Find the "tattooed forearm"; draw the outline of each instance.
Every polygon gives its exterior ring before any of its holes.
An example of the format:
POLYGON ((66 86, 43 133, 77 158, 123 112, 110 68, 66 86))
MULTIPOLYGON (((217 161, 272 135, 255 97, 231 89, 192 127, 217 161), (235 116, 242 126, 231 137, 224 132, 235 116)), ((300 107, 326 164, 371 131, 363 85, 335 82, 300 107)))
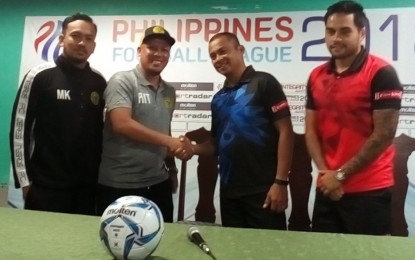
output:
POLYGON ((349 174, 353 174, 366 166, 378 157, 392 142, 395 135, 398 122, 399 114, 399 110, 393 109, 384 109, 382 110, 375 110, 373 114, 374 129, 372 133, 359 152, 353 157, 345 164, 341 168, 349 174))

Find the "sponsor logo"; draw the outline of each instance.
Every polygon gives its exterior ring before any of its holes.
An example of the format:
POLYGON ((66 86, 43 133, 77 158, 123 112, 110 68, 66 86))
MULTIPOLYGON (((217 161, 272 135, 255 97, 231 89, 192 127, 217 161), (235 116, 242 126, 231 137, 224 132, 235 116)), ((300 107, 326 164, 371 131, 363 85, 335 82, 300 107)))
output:
POLYGON ((176 104, 176 108, 174 109, 185 110, 197 110, 206 111, 210 111, 211 107, 211 104, 206 102, 177 102, 176 104))
POLYGON ((283 87, 283 89, 288 90, 304 90, 306 89, 306 85, 302 84, 284 84, 283 87))
POLYGON ((273 110, 271 111, 275 113, 283 109, 288 107, 288 103, 287 101, 283 101, 279 103, 273 106, 272 107, 271 109, 273 110))
POLYGON ((305 101, 307 100, 307 96, 306 95, 296 94, 287 94, 286 96, 287 100, 292 102, 295 101, 305 101))
POLYGON ((179 106, 180 109, 196 109, 196 103, 180 103, 179 106))
POLYGON ((193 91, 213 91, 214 88, 213 83, 209 83, 197 82, 198 83, 190 82, 171 82, 168 84, 171 84, 176 90, 193 91))
POLYGON ((136 216, 137 212, 137 211, 124 208, 125 207, 122 207, 118 209, 112 209, 108 210, 107 215, 121 215, 136 216))
POLYGON ((410 107, 402 106, 400 110, 400 115, 415 115, 415 107, 410 107))
POLYGON ((182 83, 181 85, 180 83, 180 88, 183 89, 191 88, 192 89, 197 89, 197 86, 199 86, 195 83, 182 83))
POLYGON ((375 95, 375 100, 392 99, 401 99, 402 97, 402 91, 398 90, 391 90, 389 91, 376 92, 375 95))
POLYGON ((410 104, 414 104, 415 100, 415 97, 403 97, 402 101, 410 104))
POLYGON ((193 99, 191 100, 198 99, 206 99, 211 100, 213 96, 213 94, 197 93, 199 94, 193 93, 195 94, 187 93, 176 93, 176 98, 179 99, 193 99))
POLYGON ((41 59, 45 61, 54 61, 59 55, 60 48, 59 41, 59 36, 61 33, 62 21, 58 21, 56 22, 52 21, 48 21, 41 25, 37 32, 36 38, 34 42, 34 48, 37 54, 40 55, 41 59))
POLYGON ((175 120, 182 119, 211 119, 211 114, 201 113, 173 113, 175 114, 173 116, 175 120))
POLYGON ((292 115, 291 118, 293 124, 299 123, 303 124, 305 121, 305 116, 303 115, 292 115))
POLYGON ((400 111, 400 115, 398 123, 398 128, 407 128, 414 129, 415 123, 415 119, 413 111, 415 110, 415 107, 411 106, 413 107, 402 107, 400 111))
POLYGON ((415 85, 403 85, 403 89, 405 93, 415 93, 415 85))
POLYGON ((415 119, 399 119, 399 123, 398 123, 399 125, 404 127, 405 126, 409 126, 413 127, 414 124, 415 126, 415 119))
POLYGON ((289 108, 290 106, 290 111, 304 111, 305 109, 305 105, 290 105, 289 108))

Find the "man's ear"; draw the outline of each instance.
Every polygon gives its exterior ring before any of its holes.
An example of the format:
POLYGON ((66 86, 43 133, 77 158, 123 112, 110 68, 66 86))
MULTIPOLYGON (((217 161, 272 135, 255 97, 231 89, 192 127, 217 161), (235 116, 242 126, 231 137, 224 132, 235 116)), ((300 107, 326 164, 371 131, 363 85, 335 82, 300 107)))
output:
POLYGON ((365 40, 366 36, 366 30, 364 26, 360 31, 359 33, 360 35, 360 40, 361 42, 365 40))
POLYGON ((94 53, 96 46, 96 42, 94 42, 94 46, 92 52, 93 53, 94 53))
POLYGON ((61 34, 59 36, 59 44, 62 48, 63 46, 63 42, 64 36, 65 35, 61 34))
POLYGON ((238 48, 238 50, 242 52, 243 54, 245 51, 245 47, 243 45, 239 45, 238 48))

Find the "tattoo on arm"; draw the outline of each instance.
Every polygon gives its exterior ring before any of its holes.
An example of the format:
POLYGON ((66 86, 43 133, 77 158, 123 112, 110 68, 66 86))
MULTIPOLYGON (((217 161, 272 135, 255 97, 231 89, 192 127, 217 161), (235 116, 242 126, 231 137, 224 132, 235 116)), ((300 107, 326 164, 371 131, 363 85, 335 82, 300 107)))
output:
POLYGON ((341 168, 349 174, 353 174, 363 168, 374 160, 390 145, 391 145, 395 136, 399 115, 399 110, 393 109, 384 109, 380 110, 375 110, 373 113, 373 119, 374 129, 372 133, 362 147, 361 150, 344 165, 341 168))

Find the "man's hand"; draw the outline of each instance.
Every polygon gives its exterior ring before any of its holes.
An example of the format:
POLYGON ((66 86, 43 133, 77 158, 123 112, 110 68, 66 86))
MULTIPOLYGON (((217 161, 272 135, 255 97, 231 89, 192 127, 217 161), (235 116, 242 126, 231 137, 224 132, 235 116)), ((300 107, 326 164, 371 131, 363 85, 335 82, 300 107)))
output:
POLYGON ((327 195, 331 200, 336 201, 341 199, 344 193, 343 188, 340 186, 339 188, 333 191, 327 195))
POLYGON ((188 160, 193 157, 194 153, 193 146, 190 140, 186 137, 181 135, 180 137, 179 135, 179 139, 181 142, 182 146, 177 149, 173 152, 174 156, 182 160, 188 160))
POLYGON ((339 200, 343 194, 342 183, 338 180, 337 180, 335 176, 337 172, 338 171, 328 170, 319 170, 320 179, 319 180, 318 186, 320 190, 324 195, 335 198, 339 197, 339 200))
POLYGON ((176 156, 176 151, 180 150, 181 152, 183 149, 183 144, 180 138, 170 137, 166 145, 167 149, 168 149, 168 153, 176 156))
POLYGON ((267 196, 263 205, 263 208, 267 208, 270 207, 270 210, 277 212, 283 212, 288 206, 288 195, 287 186, 274 184, 270 187, 267 196))

